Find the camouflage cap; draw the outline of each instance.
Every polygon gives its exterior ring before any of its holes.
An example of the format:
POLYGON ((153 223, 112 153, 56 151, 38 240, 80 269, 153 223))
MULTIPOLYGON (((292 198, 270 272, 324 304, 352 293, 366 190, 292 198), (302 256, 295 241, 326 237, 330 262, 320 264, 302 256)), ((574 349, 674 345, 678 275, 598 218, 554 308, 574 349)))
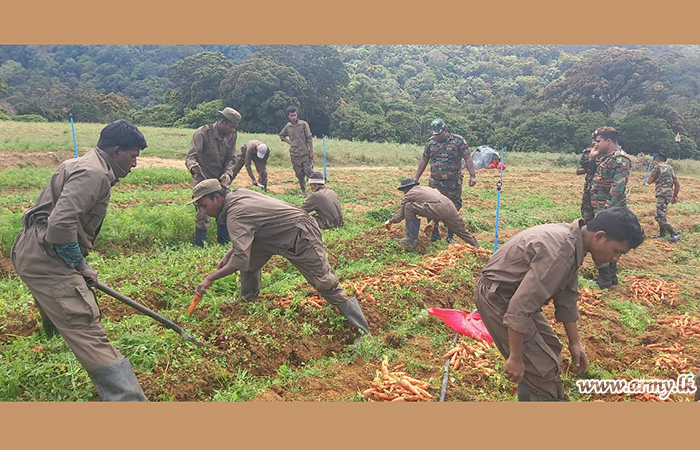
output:
POLYGON ((241 116, 239 112, 234 109, 230 107, 225 107, 222 111, 218 111, 223 117, 224 118, 235 125, 238 125, 241 119, 241 116))
POLYGON ((201 199, 204 195, 210 194, 219 190, 223 189, 218 179, 211 178, 203 181, 194 186, 193 191, 193 198, 190 203, 194 203, 201 199))
POLYGON ((433 120, 431 123, 432 133, 434 134, 438 134, 444 129, 445 125, 444 121, 443 120, 438 118, 438 119, 433 120))

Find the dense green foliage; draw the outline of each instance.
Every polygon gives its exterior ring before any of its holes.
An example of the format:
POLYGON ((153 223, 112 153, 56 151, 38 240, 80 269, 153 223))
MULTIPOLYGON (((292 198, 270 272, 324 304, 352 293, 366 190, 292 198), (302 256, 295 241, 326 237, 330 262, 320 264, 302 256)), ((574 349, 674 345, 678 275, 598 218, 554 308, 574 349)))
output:
POLYGON ((580 46, 526 45, 493 46, 433 45, 388 45, 332 46, 326 45, 200 46, 0 46, 0 116, 38 115, 50 121, 65 121, 71 111, 79 122, 107 122, 117 117, 131 117, 138 125, 196 127, 214 119, 218 106, 235 106, 243 115, 240 130, 255 133, 275 133, 286 123, 285 106, 296 105, 314 134, 352 140, 422 144, 427 139, 429 122, 437 115, 445 119, 451 130, 466 137, 471 145, 507 146, 514 151, 577 153, 590 144, 590 132, 597 126, 612 125, 620 128, 623 148, 632 154, 664 151, 680 158, 700 158, 700 46, 580 46), (682 136, 680 145, 672 139, 678 133, 682 136))

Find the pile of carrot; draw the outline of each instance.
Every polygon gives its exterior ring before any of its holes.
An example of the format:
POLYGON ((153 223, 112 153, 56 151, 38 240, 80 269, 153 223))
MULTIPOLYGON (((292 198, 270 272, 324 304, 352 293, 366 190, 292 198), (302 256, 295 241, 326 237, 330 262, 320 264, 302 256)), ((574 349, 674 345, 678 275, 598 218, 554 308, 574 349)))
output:
POLYGON ((654 348, 661 352, 670 353, 682 353, 684 349, 680 343, 676 340, 671 347, 661 348, 661 346, 665 344, 661 343, 655 343, 646 345, 646 348, 654 348))
POLYGON ((671 307, 674 305, 675 299, 679 293, 678 284, 655 279, 647 280, 643 274, 639 274, 626 279, 625 281, 635 279, 631 286, 632 294, 634 300, 645 303, 647 306, 662 305, 666 299, 671 307))
POLYGON ((580 290, 578 303, 580 312, 588 316, 600 317, 603 316, 599 313, 594 311, 595 308, 603 305, 602 301, 598 299, 603 292, 595 290, 585 287, 580 290))
POLYGON ((494 374, 495 370, 489 366, 493 364, 491 360, 483 357, 491 347, 486 342, 470 340, 470 342, 461 339, 456 346, 449 350, 443 357, 445 359, 450 358, 450 364, 451 370, 456 370, 462 367, 468 367, 476 369, 484 375, 489 376, 494 374))
POLYGON ((677 356, 669 355, 664 356, 659 356, 655 362, 655 366, 664 369, 672 370, 678 373, 686 372, 691 366, 686 358, 681 359, 677 356))
POLYGON ((432 399, 432 395, 427 390, 430 386, 428 382, 422 381, 411 377, 404 371, 405 365, 401 363, 390 370, 385 359, 381 364, 380 369, 372 382, 370 382, 371 387, 362 392, 364 399, 369 402, 383 402, 426 401, 432 399))
MULTIPOLYGON (((323 308, 322 304, 325 303, 325 300, 317 294, 315 294, 306 299, 306 303, 312 306, 320 309, 323 308)), ((278 299, 276 302, 277 306, 281 308, 286 308, 290 306, 293 300, 293 295, 288 295, 278 299)))
POLYGON ((669 324, 673 327, 678 329, 681 335, 685 337, 695 337, 700 338, 700 321, 690 318, 689 316, 673 316, 657 320, 657 323, 662 324, 669 324))

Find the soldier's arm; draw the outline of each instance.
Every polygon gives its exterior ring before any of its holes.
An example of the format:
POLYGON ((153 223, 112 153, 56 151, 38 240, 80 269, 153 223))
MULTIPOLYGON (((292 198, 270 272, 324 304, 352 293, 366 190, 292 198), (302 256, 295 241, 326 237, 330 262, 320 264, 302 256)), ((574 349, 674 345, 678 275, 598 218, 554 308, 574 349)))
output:
POLYGON ((394 217, 389 220, 392 223, 399 223, 404 220, 405 216, 405 205, 406 203, 405 194, 403 199, 399 210, 394 217))
POLYGON ((306 123, 305 130, 305 135, 309 153, 310 158, 313 159, 313 136, 310 130, 308 123, 306 123))
POLYGON ((288 137, 288 133, 287 128, 288 124, 286 125, 285 125, 279 134, 279 136, 281 140, 289 145, 291 145, 291 142, 288 137))
POLYGON ((306 199, 300 207, 305 211, 309 213, 316 210, 317 209, 319 205, 318 204, 317 197, 316 193, 311 193, 306 199))
POLYGON ((466 164, 468 170, 470 174, 470 178, 474 180, 476 180, 476 172, 474 164, 471 155, 468 150, 468 147, 464 154, 464 160, 466 164))
POLYGON ((229 177, 229 183, 233 178, 233 174, 236 163, 236 150, 237 132, 235 132, 232 138, 233 142, 232 143, 227 151, 224 162, 224 174, 227 174, 229 177))
POLYGON ((257 151, 255 147, 251 149, 246 148, 245 159, 245 167, 248 174, 253 183, 253 184, 257 184, 257 181, 252 171, 251 165, 253 156, 256 151, 257 151))
POLYGON ((188 170, 192 173, 194 173, 199 165, 198 160, 204 145, 204 137, 202 133, 195 132, 192 138, 190 143, 190 147, 186 157, 185 163, 188 170))
POLYGON ((576 170, 576 174, 579 175, 583 175, 587 173, 588 164, 591 163, 588 158, 588 153, 583 153, 578 166, 576 170))
POLYGON ((429 158, 426 154, 427 150, 427 146, 426 148, 426 152, 424 152, 423 156, 420 162, 415 175, 414 179, 418 182, 429 162, 429 158))
POLYGON ((673 183, 674 186, 674 190, 672 200, 673 203, 676 203, 677 199, 680 189, 680 184, 677 178, 677 177, 674 176, 673 183))
POLYGON ((621 200, 625 193, 626 187, 630 172, 630 163, 624 158, 617 168, 613 177, 613 181, 610 188, 608 200, 605 206, 606 208, 618 206, 622 204, 621 200))
POLYGON ((71 175, 66 181, 54 208, 48 218, 46 240, 52 244, 65 244, 78 241, 77 232, 80 216, 94 207, 100 194, 109 189, 109 183, 106 178, 93 172, 81 171, 71 175))
POLYGON ((659 173, 658 166, 654 166, 651 170, 648 177, 647 182, 648 184, 652 184, 656 182, 659 173))

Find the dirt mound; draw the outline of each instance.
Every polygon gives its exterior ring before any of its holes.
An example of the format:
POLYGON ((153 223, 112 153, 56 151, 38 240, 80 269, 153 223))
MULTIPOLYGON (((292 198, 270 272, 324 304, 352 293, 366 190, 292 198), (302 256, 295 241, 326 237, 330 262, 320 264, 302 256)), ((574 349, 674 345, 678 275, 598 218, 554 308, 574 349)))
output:
POLYGON ((61 151, 45 152, 38 151, 34 152, 0 152, 0 170, 14 168, 27 168, 25 167, 37 168, 56 167, 64 161, 75 157, 74 152, 68 151, 61 151))

